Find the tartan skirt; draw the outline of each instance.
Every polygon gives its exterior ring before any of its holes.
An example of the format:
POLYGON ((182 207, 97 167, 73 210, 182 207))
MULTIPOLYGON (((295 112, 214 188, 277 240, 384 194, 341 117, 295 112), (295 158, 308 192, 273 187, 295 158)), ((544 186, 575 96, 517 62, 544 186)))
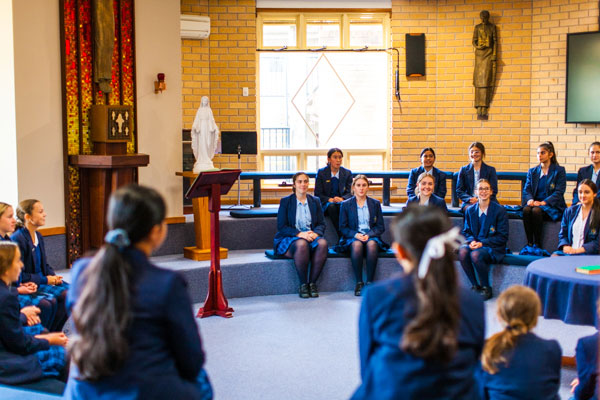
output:
MULTIPOLYGON (((290 236, 283 238, 275 250, 276 255, 284 255, 287 251, 292 243, 299 239, 300 239, 300 237, 294 236, 290 236)), ((322 238, 322 236, 318 236, 316 239, 309 243, 311 251, 315 249, 318 245, 318 240, 322 238)))
POLYGON ((51 347, 47 350, 40 351, 35 353, 42 368, 42 372, 43 376, 48 377, 55 377, 60 376, 63 372, 66 365, 66 361, 65 348, 61 346, 49 346, 51 347))
POLYGON ((38 291, 38 292, 31 294, 18 294, 18 300, 21 309, 28 306, 38 306, 41 300, 46 300, 53 301, 54 296, 49 294, 38 291))
POLYGON ((40 284, 38 287, 38 293, 41 293, 52 296, 52 297, 57 298, 59 297, 65 292, 69 289, 69 284, 65 282, 64 282, 60 285, 56 285, 40 284))

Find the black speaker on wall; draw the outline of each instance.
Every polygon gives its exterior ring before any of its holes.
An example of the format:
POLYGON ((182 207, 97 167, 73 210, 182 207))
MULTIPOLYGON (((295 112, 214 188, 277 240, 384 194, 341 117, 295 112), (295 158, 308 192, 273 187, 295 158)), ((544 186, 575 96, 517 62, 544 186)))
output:
POLYGON ((421 33, 415 34, 407 33, 405 42, 406 62, 406 76, 425 76, 425 34, 421 33))

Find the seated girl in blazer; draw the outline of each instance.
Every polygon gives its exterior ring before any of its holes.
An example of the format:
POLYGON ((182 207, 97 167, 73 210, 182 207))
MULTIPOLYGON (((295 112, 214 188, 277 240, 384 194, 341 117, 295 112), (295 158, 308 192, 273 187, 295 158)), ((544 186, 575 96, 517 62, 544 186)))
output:
POLYGON ((373 281, 378 260, 378 252, 390 247, 380 239, 385 230, 385 226, 380 202, 367 196, 369 188, 368 178, 364 175, 359 175, 354 178, 352 185, 354 196, 342 203, 340 215, 340 224, 341 236, 339 244, 342 250, 350 253, 353 268, 356 280, 355 295, 359 297, 364 286, 362 267, 364 258, 366 262, 366 281, 368 285, 373 281))
POLYGON ((499 297, 497 303, 497 317, 506 328, 487 339, 482 356, 482 370, 479 375, 481 398, 485 400, 516 399, 559 400, 558 392, 560 385, 561 361, 561 348, 556 340, 542 339, 531 332, 537 323, 541 307, 540 301, 537 295, 532 289, 519 285, 515 285, 505 290, 499 297))
POLYGON ((498 185, 496 172, 495 168, 484 163, 483 160, 485 157, 485 148, 483 144, 479 142, 473 142, 469 147, 469 156, 471 163, 462 167, 459 171, 456 190, 458 196, 462 201, 461 210, 464 211, 467 207, 476 203, 477 199, 475 192, 476 184, 481 179, 485 179, 491 184, 492 192, 490 199, 493 202, 497 202, 496 198, 498 191, 498 185))
POLYGON ((148 258, 163 243, 167 233, 167 226, 165 222, 166 206, 160 194, 151 188, 135 185, 129 185, 120 188, 110 196, 106 221, 109 231, 105 238, 105 243, 92 259, 84 258, 74 263, 68 301, 76 332, 68 348, 71 358, 71 371, 64 395, 64 399, 186 399, 207 400, 212 398, 212 388, 203 367, 205 359, 201 340, 184 279, 179 273, 157 267, 148 258))
POLYGON ((327 154, 327 165, 317 171, 315 183, 314 195, 319 198, 325 215, 329 216, 335 229, 339 237, 340 236, 339 223, 339 218, 341 202, 352 197, 351 189, 352 177, 351 171, 341 166, 343 157, 343 153, 341 149, 337 148, 331 148, 327 154))
POLYGON ((578 193, 579 203, 573 205, 564 212, 561 223, 561 229, 559 233, 559 240, 558 249, 560 249, 552 255, 573 255, 582 254, 589 255, 598 254, 600 249, 599 237, 600 227, 600 201, 597 196, 598 189, 594 182, 589 179, 585 179, 578 184, 578 193))
MULTIPOLYGON (((33 281, 23 284, 12 283, 16 288, 21 309, 22 319, 24 315, 24 321, 28 326, 35 325, 38 318, 46 329, 51 329, 56 311, 57 305, 56 299, 51 296, 37 291, 37 286, 33 281)), ((13 233, 15 229, 16 223, 14 216, 13 207, 6 203, 0 202, 0 241, 10 241, 9 234, 13 233)))
POLYGON ((327 258, 327 242, 323 237, 325 229, 325 223, 320 201, 307 193, 309 181, 309 177, 303 172, 298 172, 293 177, 293 194, 281 199, 277 219, 277 232, 274 238, 274 248, 275 254, 282 255, 293 259, 300 281, 299 294, 301 298, 318 297, 318 290, 316 284, 327 258))
POLYGON ((551 142, 544 142, 538 146, 537 155, 540 165, 529 169, 523 192, 523 223, 527 238, 527 245, 542 248, 542 233, 544 220, 557 221, 561 219, 566 206, 564 195, 566 188, 566 169, 558 164, 556 152, 551 142))
POLYGON ((12 241, 18 244, 24 266, 19 282, 20 284, 32 282, 37 285, 37 292, 55 299, 57 303, 53 321, 50 331, 60 331, 67 319, 67 315, 65 303, 67 291, 69 287, 68 283, 63 281, 62 276, 56 275, 53 269, 47 262, 44 240, 38 229, 45 225, 46 214, 42 203, 38 200, 30 199, 20 202, 17 211, 17 223, 19 227, 11 237, 12 241))
MULTIPOLYGON (((580 168, 577 175, 577 181, 576 186, 573 192, 573 205, 577 204, 580 200, 578 196, 578 188, 580 183, 585 179, 590 179, 595 183, 596 187, 600 187, 600 142, 593 142, 589 148, 589 153, 592 164, 588 166, 580 168)), ((600 192, 595 195, 600 198, 600 192)))
POLYGON ((418 179, 422 173, 426 173, 433 176, 435 181, 435 186, 432 193, 444 200, 447 192, 446 181, 446 174, 434 166, 436 156, 433 148, 428 147, 423 149, 420 154, 421 166, 410 171, 406 192, 409 200, 413 197, 417 195, 416 188, 417 190, 418 179))
POLYGON ((447 206, 443 198, 439 197, 434 193, 435 181, 435 177, 427 172, 422 172, 419 176, 416 182, 416 187, 415 196, 409 197, 406 205, 412 204, 425 205, 423 206, 431 205, 435 206, 446 212, 448 211, 447 206))
POLYGON ((506 245, 508 238, 508 220, 506 210, 497 203, 490 201, 491 193, 491 184, 485 179, 480 179, 476 188, 478 202, 465 211, 463 234, 467 243, 459 248, 459 261, 471 284, 473 290, 477 291, 486 300, 490 299, 493 295, 489 280, 490 264, 501 263, 506 253, 506 245))
POLYGON ((63 332, 42 334, 40 329, 36 335, 29 334, 24 331, 20 317, 20 308, 16 293, 10 290, 11 284, 17 280, 23 266, 19 249, 15 243, 4 241, 0 243, 0 362, 0 384, 13 385, 27 383, 50 377, 62 379, 66 378, 66 360, 64 347, 67 343, 67 338, 63 332))
POLYGON ((351 399, 455 399, 465 400, 478 399, 474 376, 484 342, 484 307, 480 297, 468 289, 458 285, 454 260, 454 252, 460 242, 459 229, 454 227, 447 216, 436 207, 410 207, 396 217, 391 227, 394 238, 393 249, 405 274, 365 287, 359 320, 359 343, 361 370, 361 384, 351 399))
POLYGON ((575 355, 577 370, 577 378, 571 383, 573 396, 575 400, 598 400, 598 394, 597 380, 598 374, 598 349, 599 335, 597 331, 595 334, 578 339, 575 355))

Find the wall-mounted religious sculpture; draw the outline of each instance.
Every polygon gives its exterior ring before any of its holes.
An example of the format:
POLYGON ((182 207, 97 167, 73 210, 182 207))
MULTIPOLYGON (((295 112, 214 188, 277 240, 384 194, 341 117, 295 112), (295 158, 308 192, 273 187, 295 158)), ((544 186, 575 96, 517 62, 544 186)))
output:
POLYGON ((475 63, 473 77, 473 83, 475 90, 475 101, 474 105, 477 110, 477 118, 480 120, 488 120, 488 112, 495 84, 496 72, 497 46, 497 39, 496 26, 489 21, 490 15, 489 11, 484 10, 480 12, 481 23, 476 25, 474 30, 472 43, 475 48, 475 63))

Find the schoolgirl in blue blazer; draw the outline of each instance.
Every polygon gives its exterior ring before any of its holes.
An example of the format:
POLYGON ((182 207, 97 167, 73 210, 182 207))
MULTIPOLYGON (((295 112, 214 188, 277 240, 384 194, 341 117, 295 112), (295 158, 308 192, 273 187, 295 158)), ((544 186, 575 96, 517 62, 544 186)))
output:
POLYGON ((411 204, 420 205, 430 205, 435 206, 446 212, 448 211, 447 206, 443 198, 437 196, 433 191, 435 184, 435 177, 423 171, 419 176, 417 180, 416 191, 416 195, 409 198, 406 204, 407 207, 411 204))
POLYGON ((320 199, 324 214, 330 218, 339 238, 340 234, 339 223, 340 206, 343 201, 349 199, 352 195, 351 191, 352 175, 351 171, 341 166, 343 157, 343 153, 341 149, 337 148, 331 148, 327 154, 327 165, 317 171, 315 183, 314 195, 320 199))
POLYGON ((456 190, 458 197, 462 200, 461 210, 464 211, 469 206, 477 202, 477 197, 475 193, 476 183, 481 179, 485 179, 489 181, 492 188, 492 194, 490 198, 491 202, 497 202, 498 184, 496 172, 495 168, 484 163, 483 160, 485 157, 485 148, 483 144, 479 142, 473 142, 469 147, 469 156, 471 163, 462 167, 459 171, 456 190))
POLYGON ((207 400, 212 398, 212 388, 203 367, 205 359, 201 341, 185 282, 180 273, 159 268, 150 262, 149 257, 163 242, 167 233, 165 221, 166 207, 163 199, 154 189, 130 184, 115 191, 110 198, 107 224, 110 229, 105 238, 105 244, 92 259, 79 259, 73 266, 73 283, 69 291, 68 304, 77 331, 70 345, 71 369, 64 395, 64 399, 145 399, 186 399, 207 400))
POLYGON ((572 390, 575 400, 590 400, 588 399, 598 400, 597 378, 598 374, 598 349, 599 335, 597 331, 595 334, 578 339, 575 354, 577 369, 577 379, 575 387, 572 390))
MULTIPOLYGON (((593 181, 597 188, 600 186, 600 142, 593 142, 590 146, 589 150, 590 158, 592 164, 588 166, 583 167, 578 170, 576 187, 573 191, 573 205, 578 203, 579 199, 577 190, 580 183, 582 181, 585 179, 589 179, 593 181)), ((600 198, 600 193, 596 193, 596 196, 600 198)))
POLYGON ((299 294, 301 298, 319 297, 316 282, 321 273, 327 257, 327 242, 323 237, 325 229, 324 217, 319 200, 307 193, 309 178, 304 172, 298 172, 293 177, 293 189, 294 193, 281 199, 277 219, 277 232, 274 238, 274 250, 276 255, 282 255, 293 259, 300 281, 299 294))
POLYGON ((416 195, 417 183, 419 176, 423 173, 431 174, 434 178, 435 186, 433 192, 436 196, 444 200, 447 192, 446 181, 446 174, 437 168, 433 166, 436 158, 435 152, 433 148, 428 147, 423 149, 420 154, 421 166, 417 168, 412 169, 409 174, 408 184, 406 190, 409 202, 416 195))
POLYGON ((482 300, 471 290, 458 286, 453 253, 460 240, 459 228, 453 228, 446 214, 434 207, 411 207, 397 216, 391 227, 394 238, 393 248, 404 274, 365 287, 359 320, 359 339, 361 383, 351 399, 371 399, 386 400, 409 399, 455 399, 465 400, 478 399, 474 375, 484 342, 484 309, 482 300))
POLYGON ((553 144, 549 142, 544 142, 537 148, 537 155, 540 165, 529 169, 523 191, 523 222, 529 246, 536 246, 541 248, 543 221, 548 220, 557 221, 561 219, 566 206, 564 195, 566 188, 566 169, 558 164, 553 144))
POLYGON ((594 182, 588 179, 584 179, 578 186, 579 197, 580 201, 566 210, 563 215, 559 235, 558 251, 553 254, 558 255, 571 255, 582 254, 589 255, 598 254, 600 250, 600 201, 596 196, 598 191, 594 182))
POLYGON ((368 178, 364 175, 359 175, 354 178, 352 185, 354 196, 342 203, 340 215, 340 225, 341 235, 339 245, 344 252, 350 252, 351 260, 356 280, 355 295, 359 297, 364 286, 362 269, 363 257, 366 261, 366 281, 369 285, 374 279, 378 258, 378 252, 387 250, 389 246, 380 239, 385 230, 385 226, 380 202, 367 196, 369 187, 368 178))
POLYGON ((26 333, 22 325, 19 302, 16 293, 11 290, 11 284, 18 279, 22 266, 18 246, 12 242, 2 241, 0 245, 0 363, 0 383, 10 385, 26 383, 43 379, 48 377, 65 378, 65 369, 66 361, 64 347, 68 341, 64 333, 56 333, 42 334, 41 325, 35 335, 26 333))
POLYGON ((67 291, 69 286, 67 282, 63 282, 62 276, 57 275, 47 261, 44 240, 38 229, 44 225, 46 216, 42 203, 38 200, 29 199, 20 202, 17 211, 17 218, 19 227, 11 237, 11 240, 19 245, 24 266, 19 283, 34 282, 37 286, 37 292, 56 299, 56 309, 53 322, 50 331, 60 331, 67 319, 65 300, 67 291))
POLYGON ((514 285, 503 292, 498 298, 497 311, 498 318, 505 328, 488 339, 483 350, 482 361, 482 368, 478 374, 481 398, 487 400, 521 399, 552 400, 559 400, 560 377, 562 354, 560 346, 556 340, 543 339, 530 332, 537 323, 541 305, 536 293, 532 289, 519 285, 514 285))

